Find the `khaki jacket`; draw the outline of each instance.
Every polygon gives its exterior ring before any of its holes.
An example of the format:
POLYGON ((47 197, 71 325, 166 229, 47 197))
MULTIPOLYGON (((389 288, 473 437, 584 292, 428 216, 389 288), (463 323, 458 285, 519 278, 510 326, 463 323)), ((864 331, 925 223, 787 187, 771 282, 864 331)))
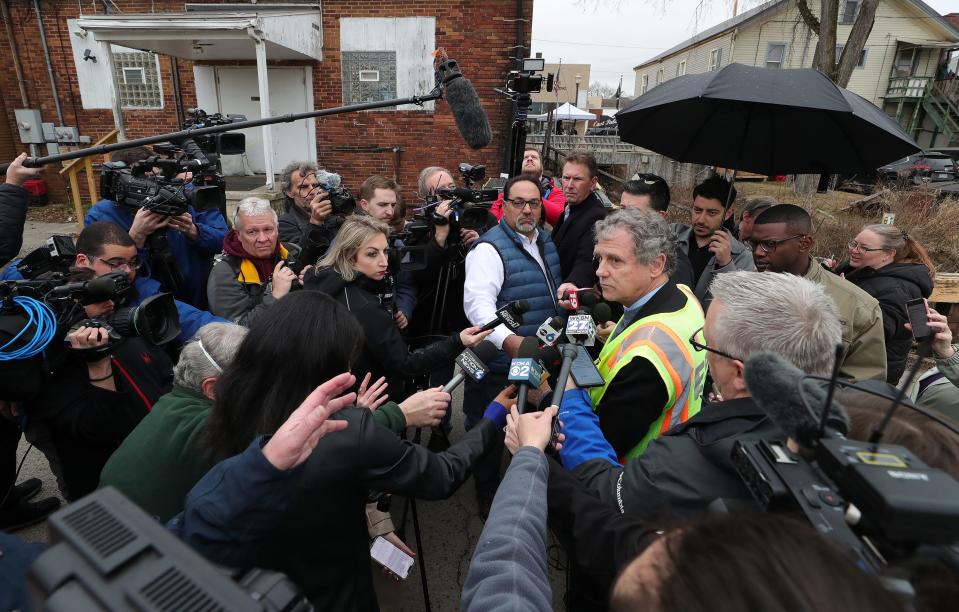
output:
POLYGON ((810 258, 810 266, 804 277, 823 286, 826 293, 836 304, 842 328, 842 340, 846 353, 840 369, 840 376, 858 381, 867 379, 886 380, 886 356, 882 314, 877 300, 852 283, 826 270, 817 262, 810 258))

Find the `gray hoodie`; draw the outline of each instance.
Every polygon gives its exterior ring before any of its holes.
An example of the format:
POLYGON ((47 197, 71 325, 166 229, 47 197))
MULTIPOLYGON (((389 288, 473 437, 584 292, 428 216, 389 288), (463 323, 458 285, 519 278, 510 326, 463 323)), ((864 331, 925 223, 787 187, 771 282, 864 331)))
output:
MULTIPOLYGON (((709 289, 715 274, 736 271, 756 271, 751 250, 746 245, 731 236, 731 262, 725 266, 717 268, 715 257, 711 257, 705 268, 694 289, 694 293, 702 305, 704 310, 708 309, 708 305, 712 298, 709 289)), ((688 252, 690 240, 693 240, 692 229, 689 225, 674 223, 670 225, 678 240, 678 248, 684 252, 688 252)))

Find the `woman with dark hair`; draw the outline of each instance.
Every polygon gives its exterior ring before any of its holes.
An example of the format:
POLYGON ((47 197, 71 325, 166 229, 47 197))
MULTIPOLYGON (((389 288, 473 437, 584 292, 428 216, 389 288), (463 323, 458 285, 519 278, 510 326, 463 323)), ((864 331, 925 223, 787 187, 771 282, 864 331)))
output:
POLYGON ((878 300, 882 312, 887 360, 887 381, 897 385, 905 369, 907 355, 912 345, 912 333, 904 325, 909 322, 905 303, 912 299, 927 298, 932 292, 935 267, 924 248, 904 231, 890 225, 875 224, 866 226, 848 245, 849 259, 838 267, 836 271, 878 300))
MULTIPOLYGON (((346 408, 333 418, 347 421, 347 429, 320 441, 299 473, 291 509, 276 520, 277 527, 256 553, 256 566, 282 571, 298 584, 319 610, 376 610, 377 606, 370 570, 369 542, 364 510, 370 491, 401 494, 422 499, 444 499, 453 493, 468 476, 474 463, 488 449, 497 431, 505 425, 505 393, 487 409, 484 420, 444 453, 432 453, 424 447, 400 440, 394 430, 407 427, 402 415, 393 431, 381 424, 384 406, 373 412, 366 407, 346 408)), ((318 292, 301 290, 279 301, 255 321, 231 364, 217 382, 213 410, 198 444, 215 462, 242 453, 258 435, 273 434, 313 390, 326 380, 350 370, 363 345, 364 332, 350 312, 333 298, 318 292)), ((404 404, 422 395, 442 395, 448 404, 449 395, 433 389, 412 396, 404 404)))
POLYGON ((385 375, 394 394, 402 389, 406 378, 427 373, 450 362, 466 347, 476 346, 491 332, 479 332, 477 327, 468 328, 411 353, 394 320, 393 289, 391 277, 388 273, 388 245, 389 229, 387 225, 368 216, 354 215, 345 221, 332 246, 313 272, 307 274, 304 279, 304 288, 322 292, 332 296, 352 313, 365 333, 365 344, 354 371, 358 378, 369 372, 376 378, 385 375))

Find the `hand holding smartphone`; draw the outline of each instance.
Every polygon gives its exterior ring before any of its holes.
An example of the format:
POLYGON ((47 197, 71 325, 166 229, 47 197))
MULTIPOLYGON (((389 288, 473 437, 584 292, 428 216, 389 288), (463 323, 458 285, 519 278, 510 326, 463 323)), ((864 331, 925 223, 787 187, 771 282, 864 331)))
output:
POLYGON ((415 560, 411 556, 387 540, 382 535, 375 538, 371 547, 371 558, 401 579, 406 579, 415 560))
POLYGON ((932 335, 932 331, 928 324, 927 306, 924 298, 916 298, 906 302, 907 315, 911 326, 914 338, 918 341, 924 340, 932 335))

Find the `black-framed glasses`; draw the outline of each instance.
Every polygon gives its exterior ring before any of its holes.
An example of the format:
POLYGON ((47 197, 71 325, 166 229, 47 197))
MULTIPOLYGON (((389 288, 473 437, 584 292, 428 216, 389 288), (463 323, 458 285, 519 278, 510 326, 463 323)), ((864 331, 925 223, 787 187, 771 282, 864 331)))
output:
POLYGON ((745 243, 749 245, 753 251, 758 246, 762 249, 764 253, 769 254, 775 251, 778 246, 783 243, 798 238, 802 237, 806 234, 798 234, 790 237, 776 240, 772 239, 766 240, 745 239, 745 243))
POLYGON ((507 202, 516 210, 521 211, 528 205, 533 211, 540 209, 542 205, 542 201, 538 199, 525 200, 521 198, 510 198, 504 200, 507 202))
POLYGON ((689 339, 690 344, 698 351, 705 351, 714 353, 731 360, 744 362, 745 360, 738 358, 719 350, 708 347, 705 343, 705 339, 703 333, 704 328, 699 328, 689 339))
POLYGON ((847 247, 849 251, 859 251, 865 253, 887 250, 881 247, 877 248, 870 248, 854 240, 847 243, 847 247))
POLYGON ((128 260, 121 258, 116 258, 104 259, 98 256, 93 256, 92 259, 100 261, 109 267, 113 271, 125 267, 132 271, 138 270, 142 267, 144 262, 138 257, 133 257, 132 259, 128 260))

